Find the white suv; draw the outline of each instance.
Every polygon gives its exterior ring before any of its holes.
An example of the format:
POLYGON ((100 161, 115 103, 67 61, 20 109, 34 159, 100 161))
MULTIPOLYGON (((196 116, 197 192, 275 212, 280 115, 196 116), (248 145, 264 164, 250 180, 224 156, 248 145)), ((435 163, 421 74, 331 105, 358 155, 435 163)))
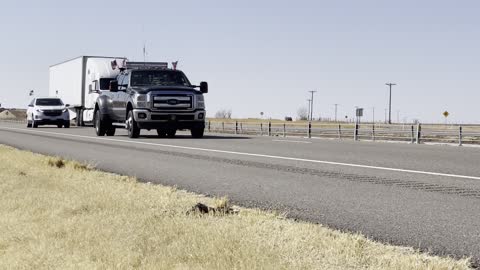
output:
POLYGON ((40 125, 56 125, 60 129, 63 125, 66 129, 70 127, 70 117, 68 108, 68 104, 66 105, 58 98, 49 97, 45 98, 36 98, 28 105, 27 116, 27 127, 31 127, 36 128, 40 125))

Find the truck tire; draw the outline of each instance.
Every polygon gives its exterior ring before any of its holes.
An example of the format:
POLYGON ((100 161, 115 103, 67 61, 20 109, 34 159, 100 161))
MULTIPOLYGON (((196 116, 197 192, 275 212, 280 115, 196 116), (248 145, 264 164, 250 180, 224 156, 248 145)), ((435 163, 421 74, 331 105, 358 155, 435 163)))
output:
POLYGON ((106 131, 106 135, 109 136, 114 136, 116 131, 116 128, 114 126, 110 126, 106 131))
POLYGON ((165 131, 166 130, 158 129, 157 130, 158 137, 163 138, 165 138, 167 135, 165 131))
POLYGON ((176 129, 171 129, 166 131, 166 136, 169 138, 174 138, 176 134, 177 129, 176 131, 176 129))
POLYGON ((134 118, 133 112, 131 109, 128 113, 127 120, 127 129, 129 138, 138 138, 140 134, 140 130, 138 127, 136 122, 134 118))
POLYGON ((192 128, 191 130, 191 134, 193 138, 202 138, 204 135, 204 128, 192 128))
POLYGON ((101 114, 99 110, 98 110, 96 111, 95 112, 94 121, 94 125, 97 136, 105 136, 107 127, 105 121, 101 119, 101 114))

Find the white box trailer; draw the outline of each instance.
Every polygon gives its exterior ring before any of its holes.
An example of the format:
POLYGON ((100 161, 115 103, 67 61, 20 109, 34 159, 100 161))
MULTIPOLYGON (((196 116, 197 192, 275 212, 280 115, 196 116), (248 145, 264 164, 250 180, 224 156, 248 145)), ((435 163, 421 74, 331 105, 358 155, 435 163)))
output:
POLYGON ((109 81, 116 78, 120 70, 112 68, 112 61, 117 60, 127 60, 123 57, 86 56, 85 56, 81 56, 49 67, 49 95, 53 97, 58 97, 62 99, 64 103, 69 104, 70 113, 72 119, 76 119, 76 123, 80 126, 93 121, 93 112, 96 100, 102 90, 108 90, 109 81))

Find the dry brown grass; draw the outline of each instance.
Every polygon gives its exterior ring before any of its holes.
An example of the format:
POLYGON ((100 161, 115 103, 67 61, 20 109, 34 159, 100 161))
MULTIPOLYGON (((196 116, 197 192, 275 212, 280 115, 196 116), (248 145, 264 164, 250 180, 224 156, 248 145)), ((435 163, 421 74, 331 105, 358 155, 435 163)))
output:
POLYGON ((134 178, 96 171, 79 163, 46 157, 0 146, 0 269, 130 269, 134 268, 151 269, 468 269, 468 260, 457 260, 429 256, 409 249, 383 245, 369 240, 360 235, 342 233, 317 225, 289 220, 277 215, 257 210, 242 209, 234 214, 222 214, 191 215, 186 214, 196 203, 201 202, 213 207, 230 207, 227 198, 214 200, 168 187, 139 183, 134 178))

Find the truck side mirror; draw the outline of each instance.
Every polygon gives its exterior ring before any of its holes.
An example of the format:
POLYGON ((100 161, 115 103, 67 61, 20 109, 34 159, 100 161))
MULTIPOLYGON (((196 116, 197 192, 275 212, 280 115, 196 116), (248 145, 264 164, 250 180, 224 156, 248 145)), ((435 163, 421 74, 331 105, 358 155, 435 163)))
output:
POLYGON ((66 108, 70 107, 70 104, 65 104, 65 107, 68 107, 66 108))
POLYGON ((118 90, 118 81, 116 80, 112 80, 111 82, 110 80, 109 90, 112 92, 117 92, 118 90))
POLYGON ((201 82, 200 85, 200 91, 203 93, 208 93, 208 83, 206 82, 201 82))

